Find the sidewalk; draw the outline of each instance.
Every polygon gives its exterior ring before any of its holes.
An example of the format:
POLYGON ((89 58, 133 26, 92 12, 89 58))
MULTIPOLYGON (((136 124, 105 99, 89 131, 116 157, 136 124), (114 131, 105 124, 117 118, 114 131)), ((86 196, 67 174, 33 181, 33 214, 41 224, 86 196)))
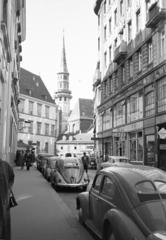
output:
POLYGON ((54 189, 52 189, 50 185, 35 168, 31 168, 30 171, 22 170, 15 168, 15 176, 14 193, 18 202, 18 206, 12 209, 11 208, 12 231, 12 240, 66 240, 70 239, 81 240, 92 240, 92 236, 79 224, 77 220, 72 214, 71 210, 65 204, 61 199, 54 189))

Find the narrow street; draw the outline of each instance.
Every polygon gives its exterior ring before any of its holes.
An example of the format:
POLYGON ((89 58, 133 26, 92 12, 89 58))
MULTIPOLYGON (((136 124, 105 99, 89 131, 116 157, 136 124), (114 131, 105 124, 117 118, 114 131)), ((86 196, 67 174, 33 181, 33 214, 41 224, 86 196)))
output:
POLYGON ((14 191, 16 198, 18 201, 18 206, 12 209, 11 208, 12 230, 12 240, 39 240, 51 240, 55 239, 60 240, 66 240, 72 238, 79 240, 90 240, 94 239, 88 231, 84 227, 80 225, 77 219, 75 207, 75 199, 76 193, 71 193, 66 199, 65 193, 57 193, 43 177, 35 168, 31 168, 29 172, 25 170, 20 170, 19 168, 15 168, 15 178, 14 191))

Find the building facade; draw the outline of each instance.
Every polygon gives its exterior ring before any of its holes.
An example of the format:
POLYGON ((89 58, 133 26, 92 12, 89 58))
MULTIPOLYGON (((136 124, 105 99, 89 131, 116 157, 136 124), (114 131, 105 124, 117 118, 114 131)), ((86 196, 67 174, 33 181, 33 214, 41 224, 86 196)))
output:
POLYGON ((81 133, 74 135, 64 135, 62 139, 57 141, 57 151, 58 155, 63 156, 67 153, 71 153, 74 154, 79 157, 82 157, 84 152, 86 152, 87 155, 93 155, 94 151, 94 142, 92 139, 93 133, 94 132, 90 131, 86 133, 81 133))
POLYGON ((65 132, 67 128, 67 124, 69 116, 70 110, 70 101, 72 97, 71 92, 69 89, 69 74, 67 66, 66 55, 65 44, 64 35, 63 38, 63 43, 61 59, 59 72, 57 74, 57 90, 55 93, 55 99, 56 103, 59 107, 60 111, 60 132, 63 133, 65 132))
POLYGON ((20 88, 19 121, 18 146, 23 144, 21 143, 27 144, 31 147, 36 148, 36 153, 43 152, 54 154, 56 153, 56 143, 57 137, 59 133, 59 125, 58 108, 54 101, 50 95, 40 76, 30 72, 22 68, 21 67, 20 80, 20 88))
POLYGON ((166 153, 166 54, 166 2, 163 0, 138 0, 134 1, 128 0, 97 0, 95 6, 94 11, 98 18, 98 60, 94 82, 95 102, 95 121, 96 125, 95 132, 96 150, 104 159, 109 155, 125 155, 129 157, 133 163, 138 163, 166 168, 166 164, 164 160, 166 153))
POLYGON ((19 95, 20 63, 22 59, 21 53, 22 49, 21 43, 25 40, 26 26, 26 0, 1 0, 0 3, 0 137, 0 158, 1 158, 13 164, 17 147, 17 141, 18 115, 18 101, 19 95))
POLYGON ((84 133, 88 132, 93 126, 93 101, 94 100, 90 99, 79 98, 76 103, 70 114, 68 121, 68 128, 67 132, 73 134, 84 133))

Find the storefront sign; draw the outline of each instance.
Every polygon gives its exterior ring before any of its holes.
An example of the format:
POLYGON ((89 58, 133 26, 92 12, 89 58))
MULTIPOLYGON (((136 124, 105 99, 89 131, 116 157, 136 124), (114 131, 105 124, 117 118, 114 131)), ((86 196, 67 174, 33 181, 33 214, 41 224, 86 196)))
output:
POLYGON ((131 124, 127 126, 125 126, 125 132, 129 132, 138 130, 143 128, 143 121, 139 121, 141 122, 138 122, 131 124))

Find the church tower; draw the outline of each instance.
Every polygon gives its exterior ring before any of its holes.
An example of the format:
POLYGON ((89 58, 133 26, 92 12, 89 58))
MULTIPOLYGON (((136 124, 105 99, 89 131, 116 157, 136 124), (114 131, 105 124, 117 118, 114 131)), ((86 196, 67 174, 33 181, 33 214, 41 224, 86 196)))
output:
POLYGON ((72 97, 71 92, 69 89, 69 74, 67 66, 66 55, 65 47, 65 43, 64 34, 63 37, 63 42, 61 59, 59 72, 57 74, 57 90, 55 93, 55 99, 56 103, 59 107, 61 113, 61 117, 60 122, 61 120, 61 125, 60 129, 61 133, 64 133, 67 128, 69 114, 70 112, 70 101, 72 97))

